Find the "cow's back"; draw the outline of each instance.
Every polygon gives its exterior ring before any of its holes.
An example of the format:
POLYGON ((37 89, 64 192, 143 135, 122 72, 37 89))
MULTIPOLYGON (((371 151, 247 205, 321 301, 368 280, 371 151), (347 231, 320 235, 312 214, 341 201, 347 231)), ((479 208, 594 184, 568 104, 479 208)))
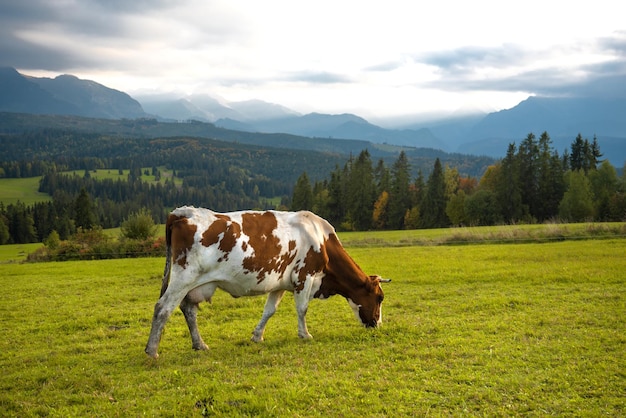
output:
POLYGON ((217 283, 219 287, 235 296, 262 294, 278 289, 293 290, 301 286, 306 275, 322 271, 326 259, 323 244, 335 230, 328 222, 310 212, 248 211, 218 213, 205 209, 190 207, 181 207, 172 212, 168 221, 168 228, 171 232, 173 245, 172 256, 173 265, 193 274, 198 286, 211 282, 217 283))

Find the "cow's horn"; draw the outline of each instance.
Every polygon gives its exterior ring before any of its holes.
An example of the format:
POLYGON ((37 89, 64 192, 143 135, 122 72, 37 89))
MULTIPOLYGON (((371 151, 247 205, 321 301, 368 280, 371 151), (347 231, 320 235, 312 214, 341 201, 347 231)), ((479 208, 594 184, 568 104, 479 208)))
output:
POLYGON ((387 283, 391 282, 391 279, 387 279, 380 277, 378 278, 379 282, 383 283, 387 283))

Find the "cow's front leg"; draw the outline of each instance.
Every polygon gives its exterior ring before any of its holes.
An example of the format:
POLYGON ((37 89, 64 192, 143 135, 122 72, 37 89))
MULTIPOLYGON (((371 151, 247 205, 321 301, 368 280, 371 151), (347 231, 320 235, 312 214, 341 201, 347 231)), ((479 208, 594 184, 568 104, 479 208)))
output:
POLYGON ((263 341, 263 336, 266 324, 276 311, 277 308, 285 292, 284 290, 280 290, 269 293, 268 298, 265 305, 264 310, 262 317, 260 321, 253 331, 251 340, 255 342, 259 342, 263 341))
POLYGON ((200 336, 197 324, 197 318, 198 304, 191 302, 186 296, 181 303, 180 308, 183 313, 190 332, 191 337, 192 341, 192 348, 196 350, 208 350, 208 347, 200 336))

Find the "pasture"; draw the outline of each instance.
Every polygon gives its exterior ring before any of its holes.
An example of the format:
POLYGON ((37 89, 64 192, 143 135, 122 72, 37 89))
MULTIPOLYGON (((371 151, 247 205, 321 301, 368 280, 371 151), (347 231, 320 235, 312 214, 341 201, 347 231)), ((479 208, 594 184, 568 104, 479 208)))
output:
POLYGON ((49 201, 52 199, 50 195, 38 191, 39 185, 40 177, 31 177, 29 178, 0 178, 0 200, 5 206, 19 202, 28 205, 44 201, 49 201))
POLYGON ((177 310, 168 323, 160 346, 161 357, 155 362, 144 354, 153 307, 159 295, 163 258, 32 264, 0 264, 1 297, 0 310, 0 416, 297 416, 617 416, 626 414, 626 238, 608 239, 519 244, 493 244, 450 246, 348 246, 348 251, 366 272, 394 279, 384 286, 383 327, 370 331, 360 327, 343 297, 311 302, 307 319, 313 341, 298 340, 293 297, 287 295, 266 329, 265 342, 258 344, 248 341, 263 308, 265 297, 234 299, 222 292, 216 293, 212 305, 203 304, 197 322, 210 351, 194 352, 182 314, 177 310))

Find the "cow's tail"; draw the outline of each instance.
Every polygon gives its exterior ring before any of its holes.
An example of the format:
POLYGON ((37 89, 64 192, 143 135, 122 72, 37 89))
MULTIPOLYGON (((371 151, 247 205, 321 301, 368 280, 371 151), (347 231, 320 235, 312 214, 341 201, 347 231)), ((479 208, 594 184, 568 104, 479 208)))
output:
POLYGON ((168 287, 170 278, 171 266, 171 258, 172 254, 171 243, 172 227, 169 218, 166 225, 166 260, 162 282, 162 285, 160 293, 160 297, 162 297, 168 287))

